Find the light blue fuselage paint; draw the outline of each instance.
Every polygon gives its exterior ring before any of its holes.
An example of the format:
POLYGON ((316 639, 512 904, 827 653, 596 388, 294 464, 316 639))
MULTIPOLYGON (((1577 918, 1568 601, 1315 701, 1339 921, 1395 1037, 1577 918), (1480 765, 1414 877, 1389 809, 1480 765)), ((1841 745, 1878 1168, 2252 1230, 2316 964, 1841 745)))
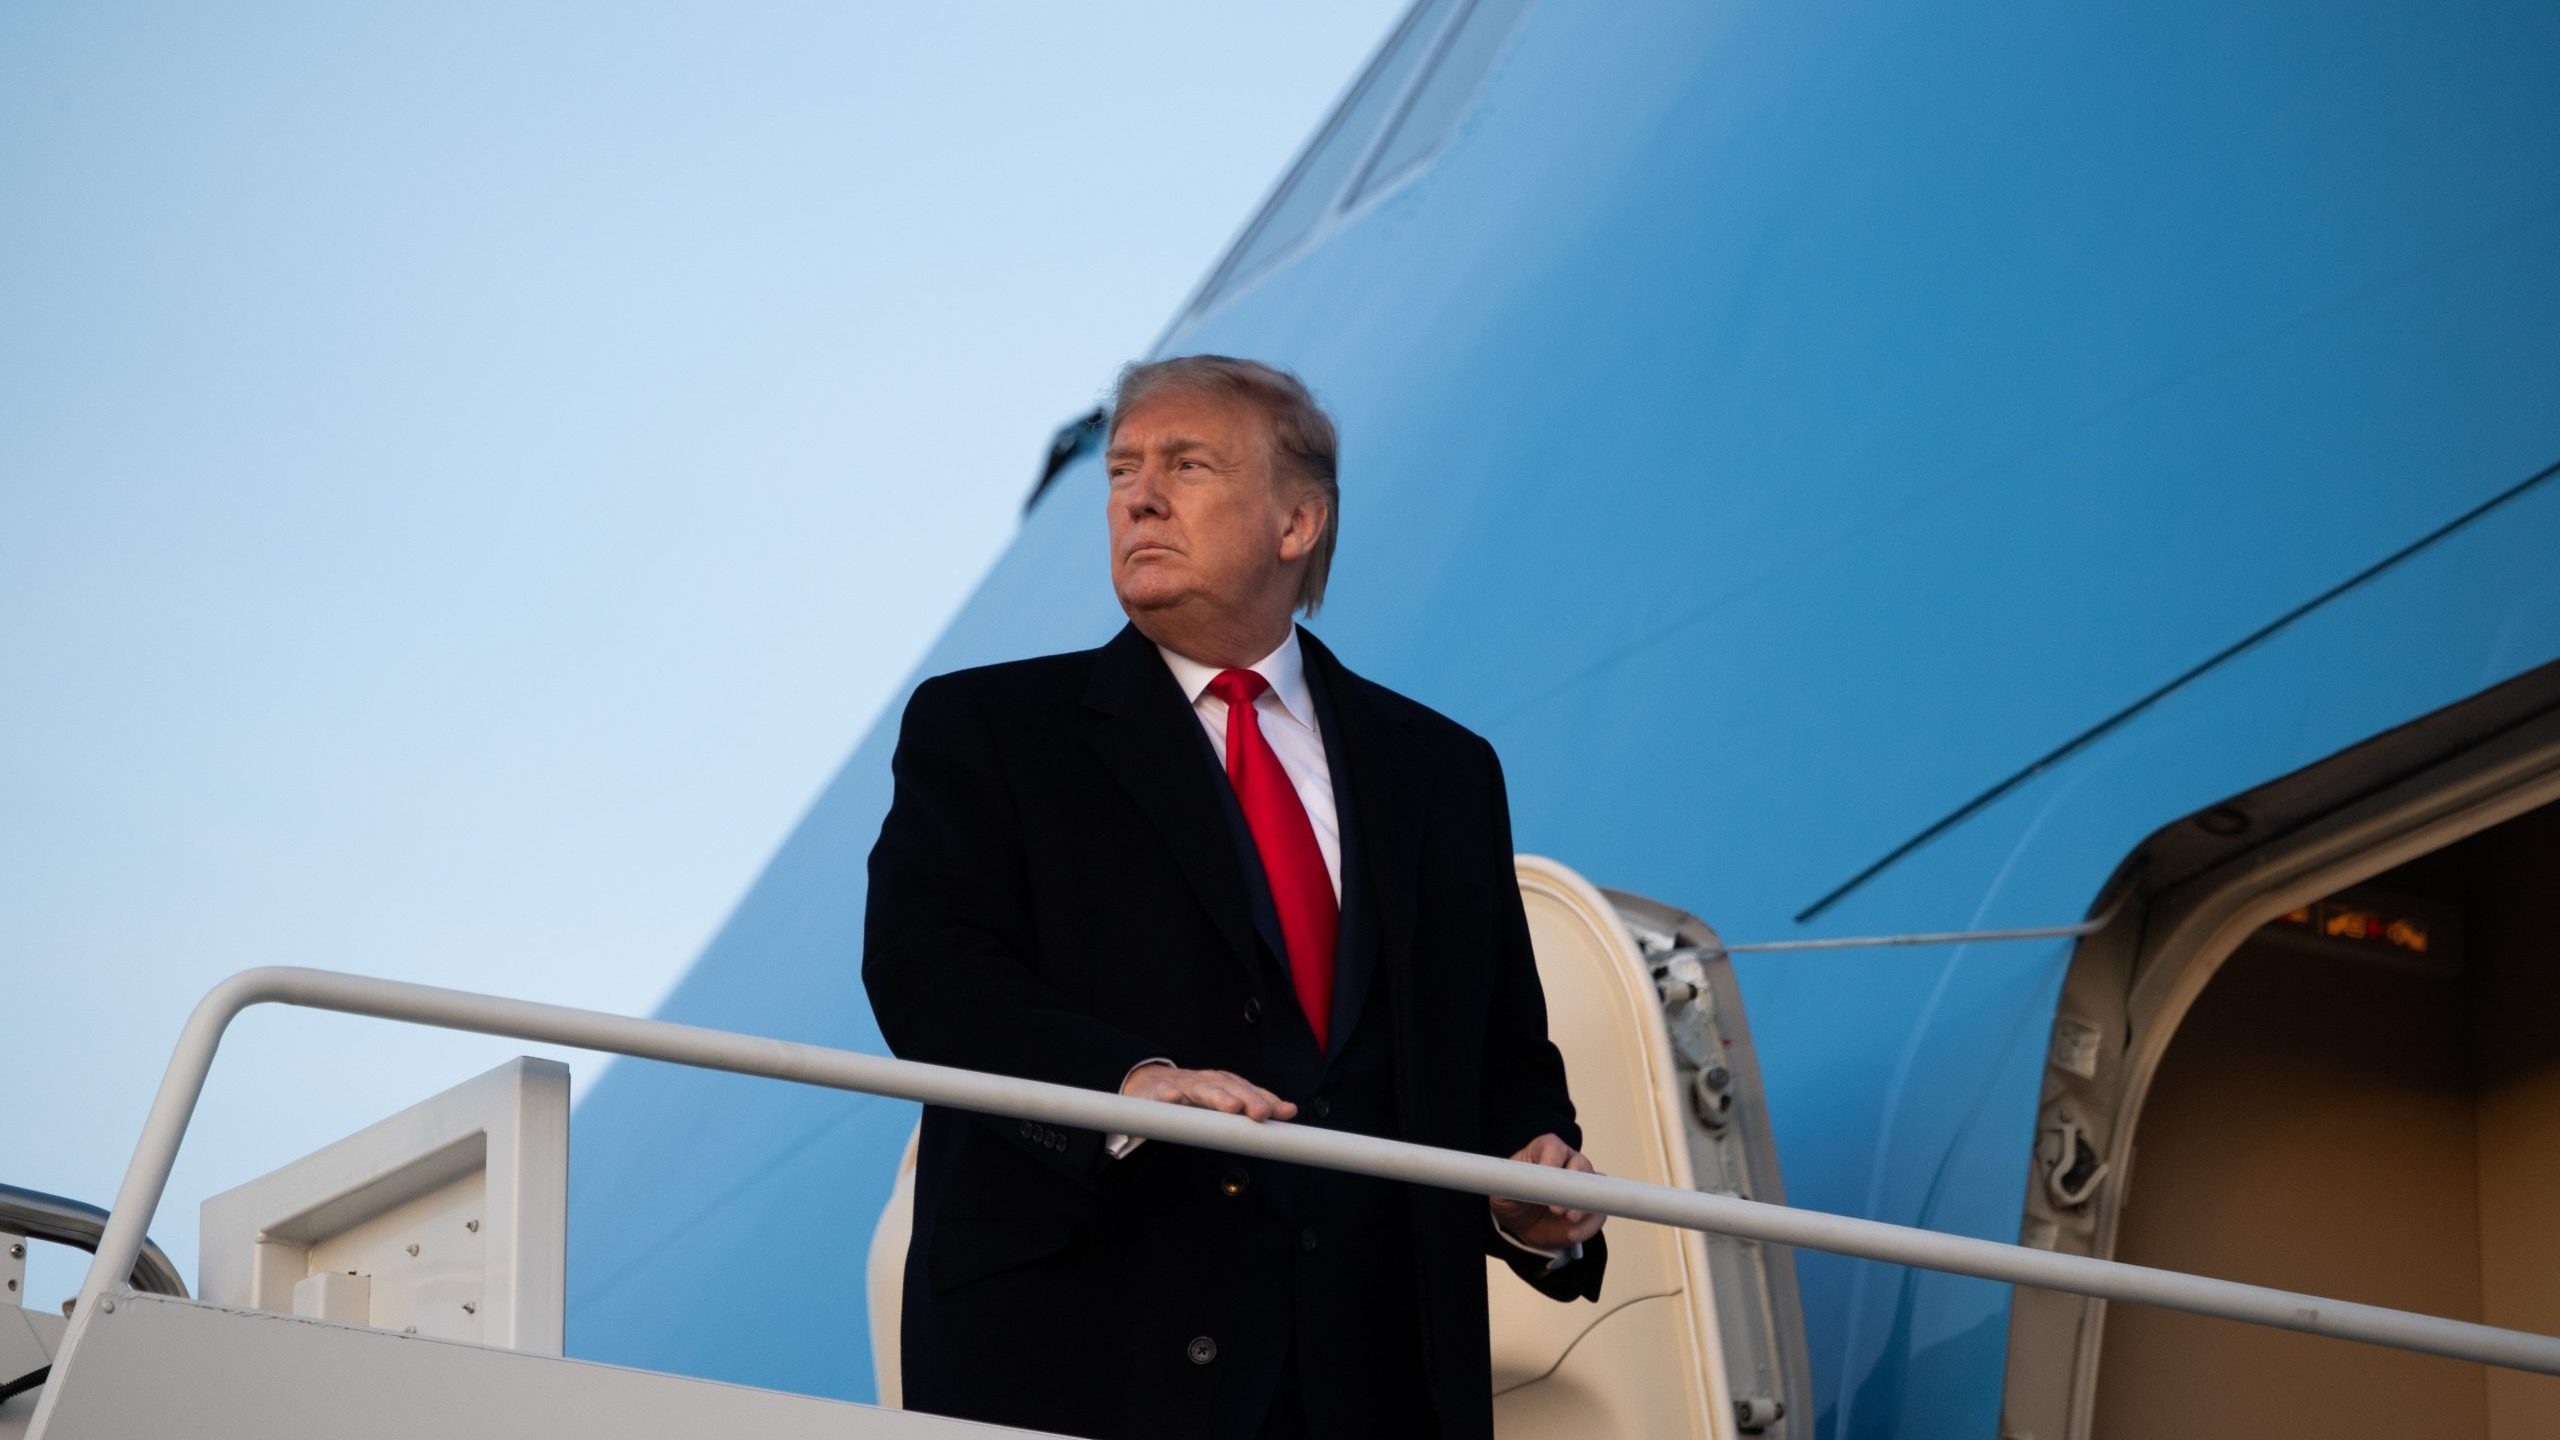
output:
MULTIPOLYGON (((1786 5, 1487 1, 1472 20, 1502 34, 1394 59, 1393 78, 1457 74, 1413 113, 1442 131, 1379 141, 1393 104, 1363 105, 1302 240, 1260 236, 1258 264, 1178 320, 1160 350, 1247 353, 1299 370, 1335 412, 1344 435, 1342 544, 1321 633, 1352 666, 1485 732, 1506 759, 1520 845, 1709 918, 1730 940, 2071 923, 2135 842, 2159 825, 2560 656, 2560 483, 2524 484, 2560 460, 2560 10, 2546 4, 1786 5), (2511 498, 2232 653, 1798 921, 1796 916, 2028 765, 2493 496, 2511 498), (1420 148, 1420 161, 1351 195, 1368 150, 1420 148)), ((576 1117, 569 1335, 573 1354, 831 1395, 868 1397, 865 1250, 913 1115, 904 1106, 626 1062, 603 1077, 576 1117)), ((1746 956, 1739 964, 1792 1203, 1996 1239, 2017 1238, 2043 1056, 2067 944, 1746 956)), ((686 1022, 878 1050, 857 975, 866 854, 886 804, 894 713, 865 738, 661 1013, 686 1022)), ((1992 1437, 2000 1398, 2009 1294, 1999 1285, 1805 1255, 1800 1266, 1823 1437, 1992 1437)), ((1100 468, 1089 456, 1062 472, 918 673, 1101 643, 1120 623, 1105 576, 1100 468)))

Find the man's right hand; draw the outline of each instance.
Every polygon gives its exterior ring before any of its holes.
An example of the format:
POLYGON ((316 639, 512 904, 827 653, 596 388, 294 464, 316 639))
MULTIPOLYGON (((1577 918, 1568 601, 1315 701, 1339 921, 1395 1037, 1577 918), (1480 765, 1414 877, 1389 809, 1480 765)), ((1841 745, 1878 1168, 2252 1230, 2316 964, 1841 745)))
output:
POLYGON ((1271 1119, 1290 1120, 1298 1111, 1294 1104, 1230 1072, 1219 1070, 1193 1070, 1160 1063, 1141 1066, 1126 1076, 1119 1092, 1126 1096, 1242 1114, 1257 1122, 1271 1119))

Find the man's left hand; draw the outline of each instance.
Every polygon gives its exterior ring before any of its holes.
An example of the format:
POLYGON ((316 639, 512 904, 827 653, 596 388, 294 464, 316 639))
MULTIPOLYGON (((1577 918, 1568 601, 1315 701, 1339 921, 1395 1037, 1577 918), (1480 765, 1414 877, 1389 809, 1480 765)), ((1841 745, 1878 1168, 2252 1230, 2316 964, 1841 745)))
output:
MULTIPOLYGON (((1560 1251, 1589 1239, 1600 1231, 1606 1216, 1594 1213, 1494 1196, 1488 1201, 1495 1220, 1508 1235, 1531 1247, 1560 1251)), ((1510 1158, 1515 1161, 1596 1174, 1586 1157, 1551 1132, 1540 1136, 1510 1158)))

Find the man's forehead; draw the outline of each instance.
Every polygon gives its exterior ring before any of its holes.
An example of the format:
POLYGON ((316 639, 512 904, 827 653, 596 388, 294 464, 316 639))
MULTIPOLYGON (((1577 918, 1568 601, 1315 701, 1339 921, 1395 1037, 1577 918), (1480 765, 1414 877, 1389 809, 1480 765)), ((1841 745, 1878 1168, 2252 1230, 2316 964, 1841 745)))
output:
POLYGON ((1115 455, 1134 455, 1146 449, 1152 449, 1160 453, 1175 453, 1191 450, 1213 451, 1219 448, 1216 442, 1200 436, 1180 431, 1167 431, 1150 434, 1143 431, 1134 436, 1123 435, 1114 439, 1106 452, 1115 455))

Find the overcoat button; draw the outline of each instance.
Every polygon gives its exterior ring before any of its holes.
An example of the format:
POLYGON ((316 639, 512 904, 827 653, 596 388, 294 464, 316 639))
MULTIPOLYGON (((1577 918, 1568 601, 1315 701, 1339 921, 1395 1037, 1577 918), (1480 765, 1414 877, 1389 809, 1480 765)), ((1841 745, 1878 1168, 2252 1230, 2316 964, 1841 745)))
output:
POLYGON ((1243 1012, 1244 1019, 1247 1024, 1258 1024, 1262 1011, 1262 1004, 1257 996, 1248 996, 1245 1002, 1243 1012))
POLYGON ((1318 1120, 1329 1118, 1331 1111, 1330 1099, 1321 1095, 1313 1099, 1309 1107, 1310 1113, 1318 1120))
POLYGON ((1217 1347, 1213 1338, 1206 1336, 1199 1336, 1191 1340, 1186 1347, 1187 1358, 1195 1365, 1207 1365, 1216 1358, 1217 1347))
POLYGON ((1312 1252, 1318 1248, 1318 1236, 1316 1231, 1312 1228, 1303 1229, 1299 1238, 1300 1246, 1303 1251, 1312 1252))
POLYGON ((1245 1192, 1249 1185, 1249 1175, 1239 1167, 1230 1167, 1223 1172, 1219 1184, 1221 1192, 1230 1197, 1238 1196, 1245 1192))

